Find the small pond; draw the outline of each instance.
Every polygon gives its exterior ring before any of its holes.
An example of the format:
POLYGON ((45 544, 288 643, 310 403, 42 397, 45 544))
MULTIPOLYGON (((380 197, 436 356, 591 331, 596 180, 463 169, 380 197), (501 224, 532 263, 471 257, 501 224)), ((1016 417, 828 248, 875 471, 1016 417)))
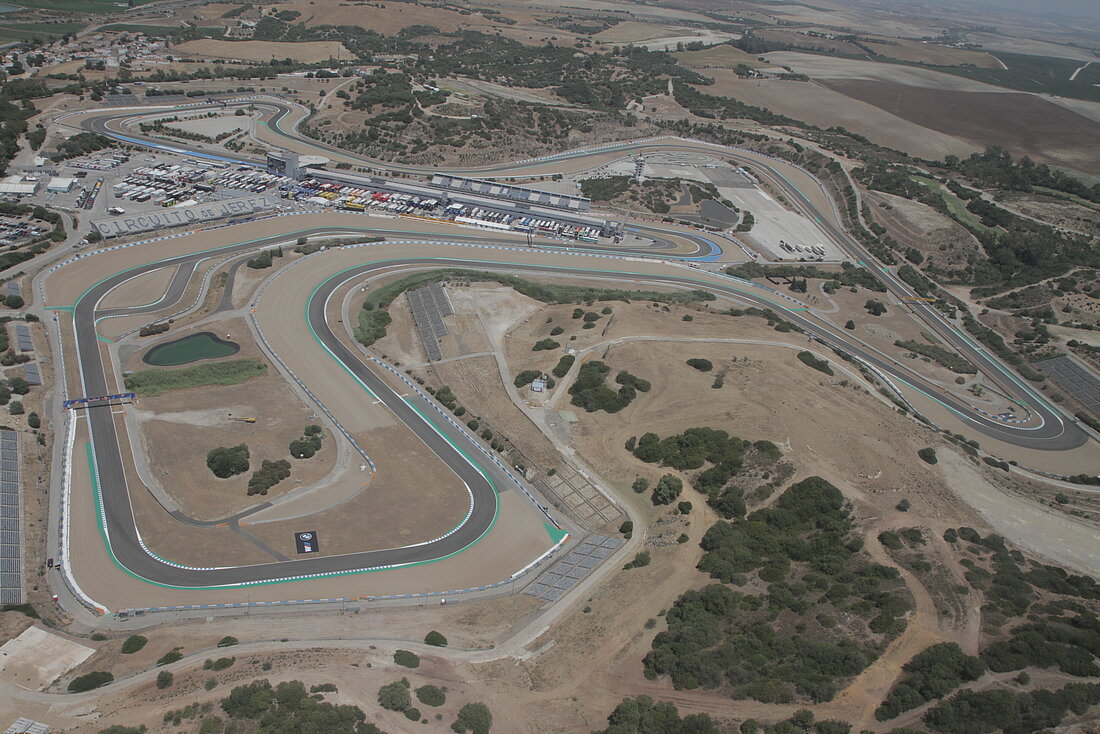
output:
POLYGON ((211 332, 200 332, 158 345, 148 351, 143 358, 144 363, 155 366, 177 366, 201 360, 224 357, 236 354, 241 349, 239 344, 221 339, 211 332))

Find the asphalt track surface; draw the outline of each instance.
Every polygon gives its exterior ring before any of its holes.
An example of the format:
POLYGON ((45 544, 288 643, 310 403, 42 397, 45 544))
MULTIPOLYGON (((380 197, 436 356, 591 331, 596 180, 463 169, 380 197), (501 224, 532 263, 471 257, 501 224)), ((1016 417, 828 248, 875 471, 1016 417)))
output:
MULTIPOLYGON (((907 304, 933 331, 973 363, 1039 423, 1038 427, 1014 425, 991 419, 947 396, 937 387, 926 384, 921 389, 945 404, 961 418, 971 423, 984 434, 1018 446, 1054 451, 1076 448, 1088 442, 1091 438, 1079 425, 1068 420, 1037 391, 962 330, 946 320, 942 313, 926 302, 908 300, 907 304)), ((885 285, 889 293, 899 299, 911 299, 919 294, 891 271, 878 265, 876 260, 864 247, 813 205, 809 199, 780 173, 757 158, 749 158, 731 150, 724 155, 752 164, 756 171, 786 193, 801 213, 817 223, 885 285)), ((291 141, 352 158, 357 157, 340 149, 299 135, 296 130, 284 130, 282 122, 296 111, 293 105, 270 99, 248 102, 273 111, 267 125, 273 132, 291 141)), ((149 115, 150 111, 87 118, 81 122, 85 129, 159 148, 168 147, 163 140, 147 136, 121 133, 109 125, 110 120, 149 115)), ((528 166, 602 155, 615 151, 615 146, 604 146, 599 150, 565 153, 526 163, 453 170, 454 173, 483 174, 514 171, 528 166)), ((644 150, 683 150, 715 152, 716 146, 693 145, 690 141, 663 140, 637 143, 623 143, 618 149, 637 152, 644 150)), ((442 170, 361 159, 364 164, 399 172, 427 174, 442 170)), ((699 255, 709 254, 717 246, 705 237, 678 232, 679 236, 692 240, 699 249, 699 255)), ((844 334, 833 336, 832 343, 843 342, 843 349, 851 353, 857 348, 844 334)), ((663 229, 638 224, 638 228, 660 240, 663 229)), ((255 160, 237 156, 227 156, 239 162, 257 165, 255 160)), ((905 382, 924 382, 913 374, 905 382)), ((215 103, 204 107, 222 107, 215 103)))
MULTIPOLYGON (((510 479, 490 463, 482 466, 483 475, 467 458, 477 450, 462 433, 451 430, 450 442, 428 424, 422 414, 395 392, 335 336, 324 319, 324 302, 346 278, 364 277, 377 270, 398 267, 468 267, 560 275, 563 269, 545 265, 485 263, 466 258, 414 258, 362 264, 320 285, 308 304, 307 318, 319 340, 344 367, 415 432, 466 484, 472 494, 471 513, 462 524, 446 536, 422 545, 319 558, 298 559, 261 565, 197 569, 171 564, 153 556, 144 549, 130 505, 120 445, 110 407, 100 405, 87 409, 107 531, 112 551, 120 564, 139 577, 155 583, 186 588, 248 585, 297 578, 350 573, 435 560, 455 554, 478 540, 492 526, 498 507, 495 485, 503 487, 510 479)), ((1051 451, 1073 449, 1087 442, 1088 435, 1072 423, 1065 423, 1041 398, 965 336, 960 335, 934 310, 920 303, 921 315, 984 370, 988 370, 1042 421, 1040 427, 1015 427, 980 414, 927 381, 868 350, 831 327, 788 309, 760 287, 731 280, 729 285, 717 285, 686 276, 648 274, 594 269, 585 271, 602 279, 623 279, 646 284, 700 288, 770 308, 823 343, 846 352, 894 380, 932 396, 985 435, 1020 446, 1051 451)), ((178 267, 167 293, 156 303, 130 310, 134 313, 166 308, 179 300, 198 262, 212 253, 202 252, 151 263, 114 275, 90 288, 75 305, 74 318, 80 371, 85 396, 109 393, 95 326, 97 318, 109 314, 95 310, 99 301, 112 288, 133 277, 164 267, 178 267)), ((858 255, 861 247, 817 213, 801 195, 795 197, 803 209, 858 255)), ((281 244, 286 237, 276 236, 217 249, 217 254, 225 255, 281 244)), ((888 271, 871 268, 894 293, 912 293, 888 271)), ((318 228, 306 236, 347 233, 348 227, 318 228)), ((109 134, 103 117, 90 120, 105 125, 97 131, 109 134)), ((156 147, 165 147, 158 141, 149 142, 156 147)), ((446 424, 436 423, 446 433, 446 424)))

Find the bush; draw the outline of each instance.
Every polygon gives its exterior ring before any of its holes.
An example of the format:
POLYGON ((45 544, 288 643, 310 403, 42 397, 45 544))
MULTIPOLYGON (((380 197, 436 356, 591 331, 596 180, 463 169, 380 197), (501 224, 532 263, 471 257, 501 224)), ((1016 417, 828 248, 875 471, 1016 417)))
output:
POLYGON ((218 447, 210 450, 207 455, 206 464, 214 475, 223 479, 243 473, 249 469, 249 461, 250 453, 247 446, 243 443, 234 447, 218 447))
POLYGON ((514 382, 515 387, 520 388, 524 387, 530 384, 541 376, 541 372, 537 370, 524 370, 516 375, 514 382))
POLYGON ((552 370, 552 375, 560 379, 564 377, 575 362, 575 355, 568 354, 561 357, 558 363, 552 370))
POLYGON ((864 306, 868 313, 872 315, 877 316, 885 314, 887 311, 885 304, 878 300, 874 299, 869 299, 864 306))
POLYGON ((438 632, 433 630, 426 635, 424 640, 425 644, 432 646, 443 647, 447 646, 448 642, 445 636, 438 632))
POLYGON ((33 429, 37 429, 41 427, 41 420, 39 416, 36 412, 32 412, 28 415, 27 422, 29 427, 33 429))
POLYGON ((404 667, 411 668, 415 668, 419 667, 420 661, 419 656, 410 651, 402 650, 396 650, 393 657, 395 663, 404 667))
POLYGON ((21 401, 15 400, 17 401, 12 401, 9 405, 9 413, 12 415, 20 415, 24 413, 24 406, 21 401))
POLYGON ((227 669, 233 665, 236 659, 228 656, 216 659, 208 659, 204 661, 203 669, 218 672, 227 669))
POLYGON ((635 493, 643 493, 649 488, 649 480, 644 477, 637 477, 632 484, 632 488, 635 493))
POLYGON ((912 658, 904 667, 906 674, 894 687, 875 713, 876 720, 883 721, 894 718, 904 712, 922 705, 926 702, 943 697, 960 686, 964 682, 977 680, 985 671, 985 665, 980 659, 966 655, 956 643, 941 643, 928 648, 912 658))
POLYGON ((809 366, 830 376, 835 375, 827 360, 817 358, 810 351, 800 351, 797 356, 800 361, 809 366))
POLYGON ((444 691, 433 685, 426 685, 419 688, 415 691, 417 699, 422 704, 434 707, 438 707, 444 705, 446 698, 444 691))
POLYGON ((305 430, 302 437, 293 441, 289 444, 289 450, 292 457, 299 459, 307 459, 311 458, 321 449, 324 432, 320 426, 314 425, 308 425, 305 430))
POLYGON ((416 708, 411 706, 403 712, 405 717, 411 721, 418 721, 421 716, 421 712, 416 708))
POLYGON ((635 555, 633 559, 624 566, 624 570, 635 568, 648 566, 651 562, 650 552, 647 550, 643 550, 635 555))
POLYGON ((286 460, 271 461, 265 460, 261 463, 261 468, 255 471, 249 481, 247 492, 250 496, 254 494, 266 495, 269 489, 291 475, 291 464, 286 460))
POLYGON ((156 687, 161 690, 168 688, 173 682, 173 674, 168 671, 160 671, 156 678, 156 687))
POLYGON ((460 709, 457 719, 451 726, 452 731, 462 734, 463 732, 470 731, 474 734, 488 734, 492 724, 492 717, 489 709, 484 703, 467 703, 460 709))
POLYGON ((702 372, 710 372, 713 368, 713 364, 710 360, 698 358, 687 359, 686 364, 691 367, 702 372))
POLYGON ((532 347, 532 351, 543 351, 556 349, 561 346, 560 343, 552 339, 547 338, 539 341, 532 347))
POLYGON ((666 505, 670 504, 679 497, 683 487, 683 481, 678 477, 671 474, 665 474, 659 480, 652 493, 651 498, 654 505, 666 505))
POLYGON ((918 450, 918 455, 922 460, 931 465, 938 463, 938 460, 935 449, 931 447, 928 447, 918 450))
POLYGON ((181 648, 177 647, 164 654, 162 657, 157 660, 156 664, 159 666, 167 665, 181 660, 183 657, 182 653, 180 652, 181 648))
POLYGON ((237 638, 231 636, 227 636, 219 640, 216 647, 228 647, 237 645, 239 641, 237 638))
POLYGON ((132 654, 137 652, 144 648, 148 642, 147 638, 140 635, 132 635, 125 640, 120 651, 123 654, 132 654))
POLYGON ((100 687, 114 681, 114 676, 110 672, 100 671, 95 671, 80 676, 72 680, 68 685, 67 691, 76 693, 89 691, 100 687))
POLYGON ((621 371, 616 378, 616 382, 622 386, 616 392, 605 384, 605 380, 610 371, 610 367, 600 361, 594 360, 582 365, 574 383, 569 389, 572 404, 584 408, 588 413, 601 410, 611 413, 618 412, 630 404, 639 392, 648 392, 651 388, 650 382, 621 371))
POLYGON ((380 687, 378 694, 378 701, 379 705, 388 710, 395 711, 403 711, 411 706, 410 685, 408 681, 404 679, 387 684, 380 687))

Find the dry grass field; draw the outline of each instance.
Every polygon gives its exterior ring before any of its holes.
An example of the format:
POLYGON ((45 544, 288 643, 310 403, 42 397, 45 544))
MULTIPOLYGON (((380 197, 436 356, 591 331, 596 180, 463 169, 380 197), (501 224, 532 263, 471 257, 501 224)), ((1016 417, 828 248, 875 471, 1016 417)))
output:
POLYGON ((740 79, 732 71, 710 69, 705 72, 717 81, 714 85, 700 88, 704 93, 726 95, 745 103, 768 108, 775 112, 825 128, 839 126, 866 136, 882 145, 904 151, 913 155, 935 159, 949 153, 965 156, 977 149, 973 144, 954 136, 926 128, 904 119, 889 111, 852 98, 821 83, 792 82, 766 79, 740 79))
POLYGON ((1000 62, 988 53, 973 50, 956 48, 939 44, 921 42, 904 39, 882 39, 881 43, 869 41, 864 44, 881 55, 905 61, 947 66, 962 65, 971 65, 976 67, 997 69, 1003 68, 1000 62))
POLYGON ((226 41, 214 39, 200 39, 186 42, 175 47, 178 52, 191 56, 207 57, 217 59, 238 59, 246 61, 268 61, 274 58, 289 58, 308 63, 323 61, 343 55, 347 57, 347 52, 341 43, 335 41, 291 42, 249 41, 226 41))
POLYGON ((769 66, 766 62, 761 61, 756 57, 728 44, 722 44, 702 50, 678 52, 673 54, 682 65, 690 67, 705 67, 722 66, 735 67, 742 64, 754 68, 769 66))
POLYGON ((627 21, 618 24, 593 36, 595 40, 611 43, 627 43, 657 39, 664 37, 690 35, 692 31, 688 28, 627 21))

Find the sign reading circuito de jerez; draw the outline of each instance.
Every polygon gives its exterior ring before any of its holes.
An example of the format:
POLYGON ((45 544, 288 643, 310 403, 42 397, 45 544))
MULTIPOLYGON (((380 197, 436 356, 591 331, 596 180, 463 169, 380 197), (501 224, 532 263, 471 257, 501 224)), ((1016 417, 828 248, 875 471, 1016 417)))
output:
POLYGON ((273 209, 278 205, 278 200, 268 196, 252 196, 185 207, 174 207, 141 214, 126 215, 99 220, 92 223, 104 237, 112 237, 158 229, 193 224, 230 217, 248 215, 273 209))

